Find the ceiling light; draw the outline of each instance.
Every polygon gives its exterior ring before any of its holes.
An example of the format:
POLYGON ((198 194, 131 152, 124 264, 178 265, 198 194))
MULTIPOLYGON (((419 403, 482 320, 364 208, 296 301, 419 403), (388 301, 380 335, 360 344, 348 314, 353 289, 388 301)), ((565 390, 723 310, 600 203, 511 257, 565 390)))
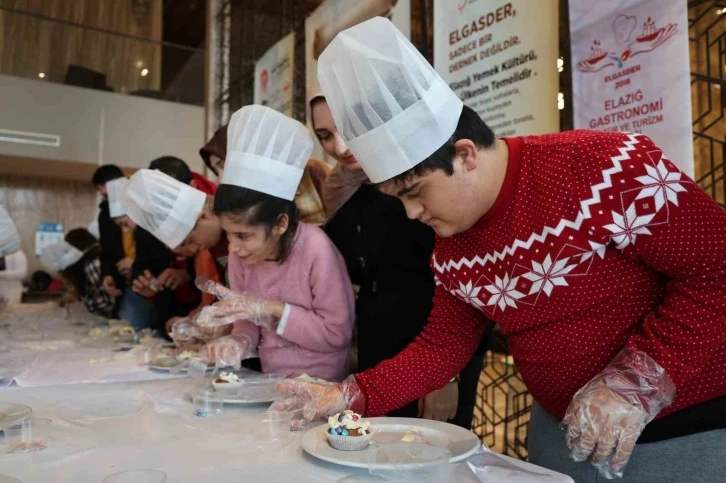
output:
POLYGON ((560 58, 557 59, 557 64, 558 72, 563 72, 564 68, 564 59, 560 57, 560 58))
POLYGON ((142 77, 143 77, 147 76, 148 72, 149 72, 148 69, 144 68, 141 72, 142 73, 140 73, 142 77))
POLYGON ((142 68, 144 64, 145 63, 141 60, 138 60, 136 63, 136 67, 138 68, 142 68))
POLYGON ((41 71, 38 75, 38 77, 42 79, 45 78, 45 74, 42 72, 41 71))
POLYGON ((564 95, 561 91, 559 94, 558 92, 558 108, 559 110, 563 110, 565 106, 564 95))

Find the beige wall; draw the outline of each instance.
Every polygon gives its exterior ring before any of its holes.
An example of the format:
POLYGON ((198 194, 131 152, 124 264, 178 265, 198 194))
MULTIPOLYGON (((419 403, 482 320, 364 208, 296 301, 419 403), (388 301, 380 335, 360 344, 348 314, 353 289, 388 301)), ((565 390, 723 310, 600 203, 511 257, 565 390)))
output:
POLYGON ((0 175, 0 204, 6 208, 17 227, 22 238, 22 247, 28 259, 28 277, 41 267, 35 256, 35 230, 39 222, 58 222, 63 224, 66 231, 74 228, 85 227, 96 217, 97 199, 95 190, 89 181, 60 180, 0 175))
POLYGON ((95 165, 111 163, 128 168, 146 168, 150 160, 163 155, 173 155, 185 160, 194 170, 201 171, 204 167, 197 150, 206 142, 203 135, 204 111, 201 107, 105 92, 8 76, 0 75, 0 92, 3 96, 0 111, 0 129, 60 137, 59 147, 14 142, 0 141, 0 155, 45 160, 54 160, 95 165))

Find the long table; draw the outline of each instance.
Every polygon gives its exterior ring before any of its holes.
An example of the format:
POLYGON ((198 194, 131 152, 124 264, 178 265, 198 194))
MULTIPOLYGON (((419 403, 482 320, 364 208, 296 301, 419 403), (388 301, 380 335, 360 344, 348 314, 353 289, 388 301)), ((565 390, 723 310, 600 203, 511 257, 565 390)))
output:
MULTIPOLYGON (((169 482, 329 482, 350 482, 383 481, 369 475, 366 470, 349 468, 322 462, 304 453, 301 447, 302 432, 292 433, 286 445, 260 443, 255 437, 268 405, 233 406, 226 404, 221 416, 202 418, 194 415, 193 405, 188 395, 194 382, 189 378, 125 383, 92 383, 24 388, 11 387, 0 390, 0 403, 12 402, 25 404, 33 408, 33 417, 51 419, 47 434, 48 447, 33 454, 0 454, 0 474, 7 474, 24 482, 100 482, 107 476, 122 471, 138 469, 155 469, 167 473, 169 482)), ((451 482, 478 482, 465 464, 452 465, 451 482)))
POLYGON ((53 304, 44 304, 38 307, 15 307, 0 313, 0 387, 14 384, 26 387, 89 382, 111 382, 174 378, 179 376, 150 371, 138 364, 138 354, 146 349, 138 345, 129 351, 118 351, 118 344, 108 337, 96 338, 89 336, 89 330, 103 321, 87 313, 81 306, 66 311, 53 304))

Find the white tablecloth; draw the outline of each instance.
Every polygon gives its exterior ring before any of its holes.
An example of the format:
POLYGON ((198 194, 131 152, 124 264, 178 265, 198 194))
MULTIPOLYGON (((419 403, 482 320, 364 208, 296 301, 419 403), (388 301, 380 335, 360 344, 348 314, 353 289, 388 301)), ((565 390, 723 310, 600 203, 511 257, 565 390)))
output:
POLYGON ((174 378, 179 377, 167 373, 150 371, 137 364, 137 352, 144 349, 139 346, 128 352, 114 352, 114 341, 108 338, 95 339, 88 336, 93 321, 99 322, 83 310, 77 308, 68 314, 64 309, 52 305, 41 310, 9 311, 0 312, 0 387, 14 383, 25 387, 90 382, 131 381, 174 378))
MULTIPOLYGON (((193 415, 193 405, 185 395, 191 388, 192 379, 184 379, 129 383, 83 384, 26 388, 12 387, 0 389, 0 402, 15 402, 29 405, 34 409, 33 417, 53 419, 47 433, 48 447, 36 453, 9 455, 0 453, 0 473, 15 477, 25 483, 100 482, 107 476, 117 472, 135 469, 156 469, 167 473, 169 482, 312 482, 349 482, 382 481, 368 475, 367 471, 322 462, 304 453, 300 446, 303 432, 291 433, 291 441, 285 446, 260 446, 253 436, 267 406, 225 406, 222 416, 203 418, 193 415)), ((451 482, 478 482, 465 464, 452 465, 451 482)))

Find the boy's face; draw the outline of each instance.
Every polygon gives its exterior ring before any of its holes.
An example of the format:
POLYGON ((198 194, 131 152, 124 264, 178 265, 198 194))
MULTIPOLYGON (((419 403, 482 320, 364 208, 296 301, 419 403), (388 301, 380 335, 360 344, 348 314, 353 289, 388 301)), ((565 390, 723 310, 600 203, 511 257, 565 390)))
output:
POLYGON ((136 224, 128 216, 124 215, 119 217, 114 218, 113 221, 124 233, 130 233, 134 232, 136 228, 136 224))
POLYGON ((407 215, 411 219, 416 219, 429 226, 441 237, 449 237, 467 230, 472 227, 481 216, 480 210, 472 209, 471 202, 473 198, 472 191, 474 184, 470 170, 466 167, 458 155, 453 161, 454 173, 450 176, 444 171, 439 169, 409 180, 404 183, 386 182, 380 186, 380 190, 384 193, 398 198, 403 202, 407 215))
POLYGON ((100 185, 95 185, 95 188, 98 194, 99 193, 105 201, 106 198, 107 200, 107 192, 106 185, 104 184, 100 185))
POLYGON ((218 244, 222 234, 221 226, 217 217, 208 208, 204 208, 197 219, 197 222, 194 228, 187 236, 180 246, 173 250, 176 254, 189 257, 193 256, 202 251, 213 247, 218 244))

